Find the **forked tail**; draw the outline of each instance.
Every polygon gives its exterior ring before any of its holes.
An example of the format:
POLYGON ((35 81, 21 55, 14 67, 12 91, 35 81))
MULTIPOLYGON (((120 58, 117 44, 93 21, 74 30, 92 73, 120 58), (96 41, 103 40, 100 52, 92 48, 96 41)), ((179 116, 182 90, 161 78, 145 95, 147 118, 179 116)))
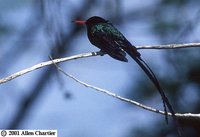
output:
POLYGON ((128 46, 124 48, 123 48, 137 63, 142 69, 153 83, 159 92, 162 98, 164 110, 165 112, 165 118, 167 123, 168 123, 168 119, 167 108, 168 108, 172 115, 172 117, 174 121, 177 128, 178 133, 179 137, 181 137, 181 129, 175 115, 175 112, 172 106, 169 101, 160 85, 158 80, 157 79, 155 75, 151 69, 146 63, 145 61, 141 59, 140 54, 141 53, 137 52, 136 48, 132 46, 128 46))

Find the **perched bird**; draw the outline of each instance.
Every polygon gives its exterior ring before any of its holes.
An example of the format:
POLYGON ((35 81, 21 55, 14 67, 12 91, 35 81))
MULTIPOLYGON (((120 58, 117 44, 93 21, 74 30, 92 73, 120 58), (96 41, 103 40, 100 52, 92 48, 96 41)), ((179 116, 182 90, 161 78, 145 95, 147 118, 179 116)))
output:
POLYGON ((166 116, 165 114, 166 121, 168 124, 167 110, 166 106, 167 106, 172 115, 175 121, 175 113, 169 101, 159 83, 155 75, 148 65, 142 60, 141 55, 137 50, 135 46, 134 46, 125 38, 123 34, 112 25, 109 21, 97 16, 93 16, 85 21, 83 20, 79 20, 73 21, 77 24, 85 24, 87 28, 87 34, 89 39, 92 44, 99 48, 102 52, 107 54, 111 56, 113 58, 121 61, 128 62, 128 60, 126 57, 126 53, 132 57, 147 75, 149 78, 153 83, 159 92, 162 98, 163 102, 164 109, 166 116))

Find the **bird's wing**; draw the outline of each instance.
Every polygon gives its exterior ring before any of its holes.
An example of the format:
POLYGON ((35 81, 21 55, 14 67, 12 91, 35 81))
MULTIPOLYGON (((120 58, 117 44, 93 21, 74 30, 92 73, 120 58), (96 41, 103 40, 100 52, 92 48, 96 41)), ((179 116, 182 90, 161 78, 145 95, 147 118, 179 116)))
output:
MULTIPOLYGON (((105 26, 99 27, 99 26, 92 29, 96 31, 93 31, 92 34, 93 38, 95 38, 95 41, 99 41, 94 44, 103 51, 110 55, 112 57, 118 59, 118 60, 127 61, 126 56, 125 58, 126 54, 118 41, 119 40, 115 38, 118 37, 119 37, 120 34, 117 34, 117 32, 114 34, 111 33, 114 31, 118 31, 114 29, 116 28, 110 27, 109 29, 109 26, 105 26)), ((123 36, 122 33, 121 35, 123 36)))
POLYGON ((102 38, 109 43, 110 43, 111 48, 113 48, 119 50, 119 49, 123 51, 130 52, 135 56, 139 57, 140 55, 140 54, 137 50, 135 46, 131 46, 133 45, 126 39, 122 33, 118 30, 110 23, 109 24, 105 24, 98 26, 97 25, 95 29, 92 30, 95 30, 93 34, 97 37, 100 38, 104 37, 102 38))

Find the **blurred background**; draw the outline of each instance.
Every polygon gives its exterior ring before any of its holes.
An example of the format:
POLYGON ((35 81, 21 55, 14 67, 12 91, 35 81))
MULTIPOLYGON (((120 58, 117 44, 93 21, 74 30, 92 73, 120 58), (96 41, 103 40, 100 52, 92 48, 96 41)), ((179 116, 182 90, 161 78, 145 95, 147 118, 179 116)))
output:
MULTIPOLYGON (((98 51, 96 47, 92 46, 87 38, 85 26, 77 26, 70 21, 77 19, 87 19, 92 16, 97 15, 109 20, 122 32, 133 45, 150 45, 176 43, 180 43, 199 42, 200 22, 200 1, 194 0, 135 0, 133 1, 127 0, 38 0, 0 0, 0 77, 2 78, 13 73, 32 66, 43 61, 49 60, 49 54, 54 58, 58 58, 87 52, 98 51)), ((90 89, 83 86, 64 76, 56 70, 54 66, 49 66, 27 74, 6 83, 0 85, 0 129, 57 129, 59 137, 88 137, 92 136, 105 137, 173 137, 177 136, 175 128, 171 118, 168 126, 165 122, 164 116, 147 111, 90 89)), ((126 63, 115 60, 107 55, 100 57, 100 56, 75 60, 62 63, 60 65, 65 71, 85 82, 101 88, 109 90, 120 95, 137 101, 155 108, 163 110, 161 98, 152 83, 134 61, 128 56, 129 62, 126 63)), ((139 50, 143 58, 156 74, 176 112, 185 113, 200 113, 200 48, 175 49, 164 50, 139 50)), ((180 121, 183 128, 185 136, 196 137, 200 136, 200 121, 191 121, 180 121)))

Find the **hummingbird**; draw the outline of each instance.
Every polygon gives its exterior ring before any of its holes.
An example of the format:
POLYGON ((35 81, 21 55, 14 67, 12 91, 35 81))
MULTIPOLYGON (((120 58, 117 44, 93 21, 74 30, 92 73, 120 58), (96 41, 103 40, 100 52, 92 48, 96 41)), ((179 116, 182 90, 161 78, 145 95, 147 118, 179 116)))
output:
POLYGON ((166 122, 168 123, 167 107, 171 113, 174 120, 176 119, 175 116, 175 112, 173 108, 163 90, 160 85, 158 80, 155 75, 151 69, 147 64, 141 57, 141 54, 138 52, 136 47, 132 45, 118 29, 114 27, 114 25, 110 22, 109 21, 97 16, 93 16, 86 20, 78 20, 72 21, 77 24, 86 25, 87 29, 87 35, 90 42, 95 46, 100 49, 100 51, 106 54, 107 54, 113 58, 119 60, 119 61, 128 62, 128 58, 127 60, 126 55, 127 54, 132 57, 132 58, 141 68, 146 74, 155 86, 159 92, 162 98, 165 115, 166 122))

